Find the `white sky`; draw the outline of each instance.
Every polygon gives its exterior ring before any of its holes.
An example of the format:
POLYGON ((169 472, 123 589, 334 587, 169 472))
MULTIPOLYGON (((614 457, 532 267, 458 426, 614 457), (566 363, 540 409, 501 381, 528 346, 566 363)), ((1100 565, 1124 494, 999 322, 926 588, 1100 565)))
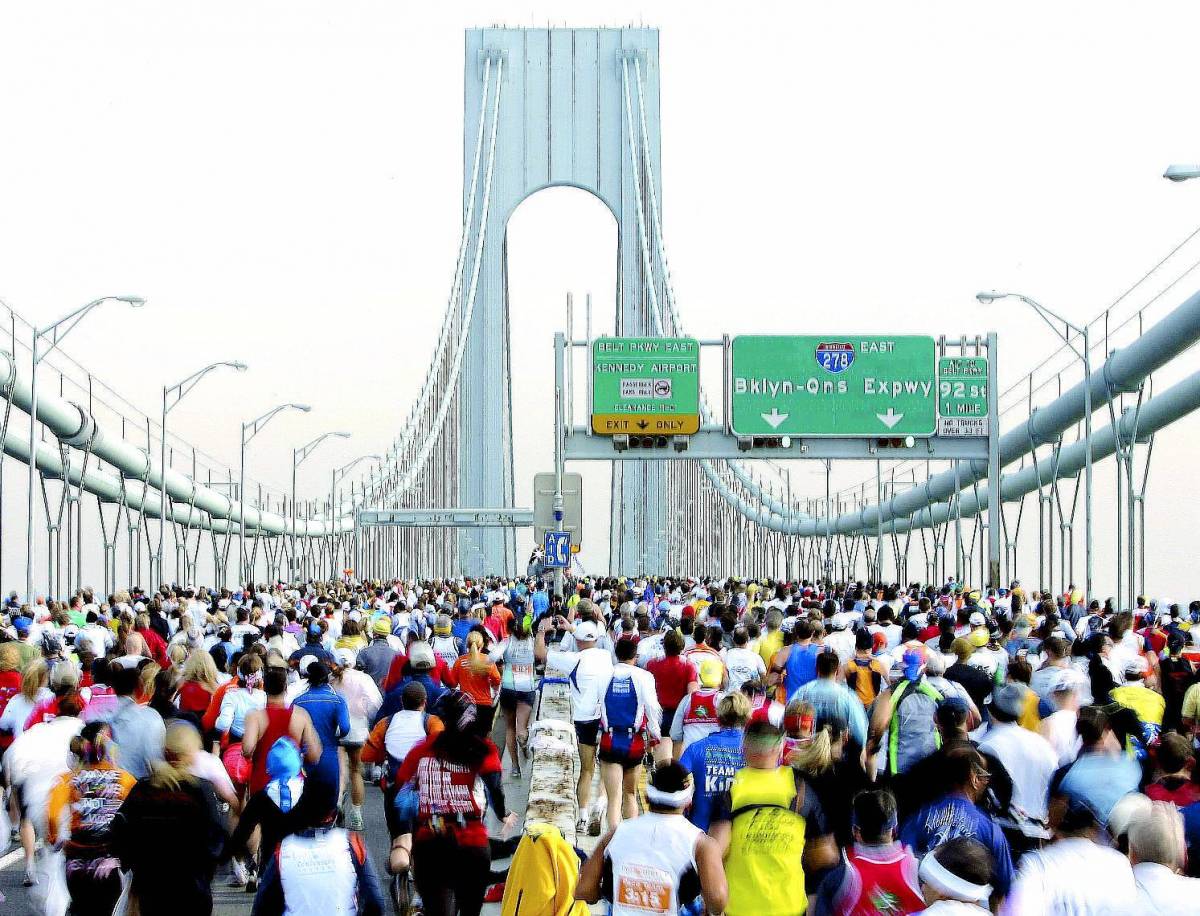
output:
MULTIPOLYGON (((387 447, 420 383, 450 287, 461 215, 463 28, 482 25, 567 25, 647 24, 661 27, 664 223, 678 302, 692 334, 856 330, 1002 334, 1002 380, 1013 381, 1051 349, 1051 335, 1026 313, 981 309, 972 298, 978 288, 1016 288, 1082 321, 1100 311, 1200 222, 1200 184, 1175 186, 1158 177, 1169 161, 1200 159, 1194 56, 1200 9, 1196 4, 883 2, 816 4, 598 3, 444 4, 270 2, 21 4, 2 0, 0 15, 0 295, 33 321, 47 321, 99 294, 132 291, 149 299, 140 314, 110 305, 83 325, 66 350, 136 404, 155 413, 160 388, 214 359, 243 358, 252 371, 208 380, 173 415, 173 429, 224 461, 237 462, 237 424, 284 399, 312 403, 312 414, 279 417, 253 448, 252 475, 281 490, 289 484, 289 449, 328 429, 347 429, 355 438, 327 443, 302 470, 301 489, 323 492, 331 466, 387 447)), ((601 207, 571 192, 547 192, 524 205, 510 226, 517 448, 518 503, 528 505, 531 474, 550 467, 549 413, 535 393, 550 378, 550 339, 566 291, 596 294, 598 328, 610 321, 615 262, 612 222, 601 207)), ((1184 530, 1197 520, 1189 458, 1200 428, 1194 417, 1160 438, 1150 483, 1149 590, 1176 598, 1200 590, 1184 530)), ((589 467, 588 566, 605 567, 604 470, 589 467)), ((1110 504, 1099 516, 1101 591, 1113 588, 1110 504)), ((793 488, 823 487, 815 466, 793 471, 793 488)), ((1194 275, 1164 299, 1173 306, 1200 285, 1194 275)), ((5 578, 20 560, 10 537, 4 547, 5 578)), ((868 471, 851 466, 838 479, 856 483, 868 471)), ((21 484, 7 492, 10 528, 21 484)), ((1112 462, 1098 472, 1111 490, 1112 462)))

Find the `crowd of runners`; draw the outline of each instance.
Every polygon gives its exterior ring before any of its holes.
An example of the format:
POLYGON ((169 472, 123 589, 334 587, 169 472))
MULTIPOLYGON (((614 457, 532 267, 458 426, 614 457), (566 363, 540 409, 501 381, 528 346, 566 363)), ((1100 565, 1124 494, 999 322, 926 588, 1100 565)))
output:
POLYGON ((1012 914, 1193 913, 1200 904, 1200 794, 1195 751, 1200 733, 1200 601, 1184 606, 1143 599, 1130 611, 1068 591, 1057 596, 1013 586, 983 593, 952 581, 929 588, 673 577, 568 579, 563 596, 530 578, 279 584, 232 590, 172 587, 22 604, 13 594, 0 611, 0 731, 5 797, 1 821, 21 851, 25 883, 49 914, 208 914, 221 865, 257 914, 378 913, 392 908, 477 915, 485 899, 504 900, 505 913, 565 913, 604 901, 615 916, 703 912, 761 916, 995 912, 1012 914), (578 759, 576 836, 598 838, 589 853, 567 846, 558 859, 518 854, 506 875, 491 859, 512 854, 518 817, 505 798, 530 762, 530 725, 543 679, 569 685, 578 759), (381 806, 392 842, 387 862, 373 862, 362 836, 365 804, 381 806), (537 909, 538 868, 554 869, 545 906, 537 909))

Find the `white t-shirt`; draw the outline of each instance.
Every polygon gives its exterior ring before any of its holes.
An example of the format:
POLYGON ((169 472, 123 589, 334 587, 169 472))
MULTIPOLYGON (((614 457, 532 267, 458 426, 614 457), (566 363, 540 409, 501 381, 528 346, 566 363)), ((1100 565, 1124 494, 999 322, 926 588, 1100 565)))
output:
POLYGON ((980 750, 995 756, 1009 773, 1013 785, 1012 806, 1022 810, 1032 819, 1044 825, 1048 822, 1048 801, 1050 782, 1058 766, 1058 756, 1046 739, 1013 723, 991 725, 980 742, 980 750))
POLYGON ((665 650, 663 646, 663 634, 655 634, 643 638, 639 641, 636 662, 639 667, 645 668, 650 661, 665 657, 665 650))
POLYGON ((576 653, 552 649, 547 651, 546 666, 557 670, 570 677, 573 717, 574 722, 597 721, 600 717, 601 692, 611 675, 614 666, 610 652, 597 646, 576 653))
POLYGON ((1006 916, 1082 916, 1094 914, 1128 914, 1153 912, 1139 907, 1137 888, 1129 861, 1117 851, 1082 838, 1066 838, 1022 856, 1010 893, 1000 912, 1006 916))
POLYGON ((1058 767, 1064 767, 1075 760, 1081 748, 1081 739, 1076 730, 1078 715, 1076 710, 1064 709, 1055 712, 1042 721, 1043 736, 1048 740, 1058 757, 1058 767))
POLYGON ((759 654, 745 647, 733 647, 723 651, 723 655, 728 674, 727 692, 735 692, 739 691, 743 683, 756 677, 765 677, 766 673, 765 663, 759 654))
POLYGON ((1200 879, 1178 875, 1165 866, 1157 863, 1146 862, 1134 865, 1132 869, 1142 905, 1140 912, 1157 914, 1161 916, 1193 916, 1200 902, 1200 879))

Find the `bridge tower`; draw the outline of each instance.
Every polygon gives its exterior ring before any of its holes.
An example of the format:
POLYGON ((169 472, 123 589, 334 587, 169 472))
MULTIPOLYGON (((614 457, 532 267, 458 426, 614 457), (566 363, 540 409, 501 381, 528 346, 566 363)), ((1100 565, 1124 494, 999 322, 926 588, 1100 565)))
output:
MULTIPOLYGON (((466 31, 464 138, 464 214, 468 209, 479 121, 485 102, 485 61, 503 59, 495 164, 480 276, 462 373, 458 471, 460 506, 511 507, 514 497, 505 230, 510 216, 526 197, 550 186, 572 186, 591 192, 610 208, 618 225, 617 333, 626 336, 655 335, 648 284, 661 282, 646 276, 638 226, 639 210, 648 227, 652 216, 647 173, 660 176, 659 37, 657 29, 527 29, 489 28, 466 31), (627 79, 638 61, 646 130, 642 134, 638 84, 627 79)), ((661 462, 613 463, 610 569, 621 574, 661 568, 664 552, 664 476, 661 462)), ((460 559, 466 573, 523 570, 525 557, 515 557, 515 535, 511 529, 467 529, 460 532, 460 559)), ((490 113, 497 86, 493 64, 486 111, 490 113)), ((550 372, 550 333, 546 333, 546 372, 550 372)))

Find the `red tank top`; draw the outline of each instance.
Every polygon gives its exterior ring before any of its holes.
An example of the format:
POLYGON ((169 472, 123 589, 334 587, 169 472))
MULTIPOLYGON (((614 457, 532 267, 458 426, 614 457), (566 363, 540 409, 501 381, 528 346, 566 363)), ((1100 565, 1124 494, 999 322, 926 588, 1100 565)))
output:
POLYGON ((714 689, 705 689, 701 688, 689 695, 683 719, 684 726, 694 725, 718 724, 718 718, 716 710, 718 690, 714 689))
POLYGON ((266 787, 270 779, 266 770, 266 762, 270 749, 279 738, 288 736, 293 708, 268 705, 265 709, 267 724, 255 748, 249 787, 252 794, 266 787))
POLYGON ((864 856, 855 848, 847 853, 847 875, 836 897, 833 911, 840 916, 877 916, 881 914, 904 914, 920 912, 926 907, 919 893, 916 862, 910 850, 896 843, 894 855, 878 858, 864 856))

